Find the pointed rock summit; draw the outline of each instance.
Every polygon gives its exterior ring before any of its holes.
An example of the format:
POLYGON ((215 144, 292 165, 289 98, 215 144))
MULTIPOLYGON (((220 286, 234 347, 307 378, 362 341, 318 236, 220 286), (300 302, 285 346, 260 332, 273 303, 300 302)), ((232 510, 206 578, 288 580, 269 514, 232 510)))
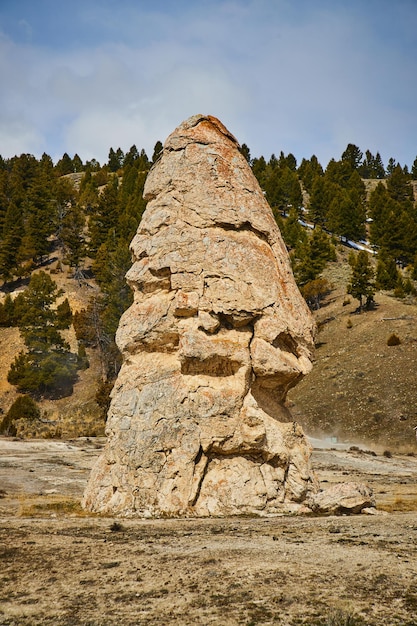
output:
POLYGON ((318 489, 310 464, 311 448, 300 426, 293 422, 285 403, 287 393, 311 368, 311 351, 313 347, 313 320, 293 278, 286 248, 266 200, 235 139, 219 120, 211 116, 195 115, 180 125, 167 139, 162 154, 149 173, 145 187, 147 208, 131 245, 134 262, 126 277, 134 293, 134 302, 121 319, 116 339, 124 360, 113 391, 107 426, 107 443, 93 471, 84 496, 84 506, 92 511, 131 516, 201 516, 252 513, 263 515, 301 509, 318 489))

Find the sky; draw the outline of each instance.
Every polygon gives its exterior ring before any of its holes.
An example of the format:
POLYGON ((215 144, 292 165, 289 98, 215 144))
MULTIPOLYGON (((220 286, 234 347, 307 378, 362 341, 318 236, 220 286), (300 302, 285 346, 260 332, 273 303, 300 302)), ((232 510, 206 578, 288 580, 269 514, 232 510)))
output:
POLYGON ((221 0, 12 0, 0 0, 0 155, 7 158, 27 152, 39 158, 45 151, 56 162, 66 151, 72 158, 76 153, 85 161, 94 158, 105 164, 111 146, 127 152, 133 144, 151 157, 156 140, 163 141, 185 118, 198 113, 215 115, 224 123, 240 142, 248 144, 252 157, 293 153, 298 162, 315 154, 324 167, 331 158, 339 159, 349 142, 364 151, 379 152, 386 166, 390 157, 410 168, 417 155, 417 0, 221 0))

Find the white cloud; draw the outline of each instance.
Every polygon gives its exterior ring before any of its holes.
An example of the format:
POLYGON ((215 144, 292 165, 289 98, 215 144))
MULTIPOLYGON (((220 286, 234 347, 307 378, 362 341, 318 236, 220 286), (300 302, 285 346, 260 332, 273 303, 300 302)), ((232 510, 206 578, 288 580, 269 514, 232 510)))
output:
POLYGON ((2 116, 0 120, 0 154, 6 156, 19 155, 23 153, 27 153, 31 154, 39 152, 40 147, 44 140, 31 123, 26 120, 21 116, 2 116))
MULTIPOLYGON (((399 9, 387 7, 386 23, 378 13, 378 20, 360 3, 294 2, 286 0, 207 0, 201 3, 180 2, 162 11, 160 2, 152 3, 146 11, 127 0, 117 3, 107 1, 97 14, 95 2, 77 3, 75 13, 83 30, 82 44, 74 46, 75 39, 57 49, 19 44, 0 36, 0 141, 0 154, 11 156, 15 149, 41 154, 45 150, 54 158, 78 152, 82 158, 106 160, 110 146, 128 149, 133 143, 151 153, 155 140, 162 140, 185 118, 198 112, 218 115, 240 141, 248 143, 253 155, 292 151, 299 158, 316 153, 324 166, 331 157, 338 158, 349 142, 356 143, 363 150, 370 149, 412 164, 417 124, 413 110, 417 95, 415 39, 410 23, 415 24, 408 0, 399 0, 399 9), (87 30, 91 28, 91 42, 85 43, 87 30), (395 15, 392 27, 388 22, 395 15)), ((24 28, 29 32, 32 26, 28 21, 24 28)))

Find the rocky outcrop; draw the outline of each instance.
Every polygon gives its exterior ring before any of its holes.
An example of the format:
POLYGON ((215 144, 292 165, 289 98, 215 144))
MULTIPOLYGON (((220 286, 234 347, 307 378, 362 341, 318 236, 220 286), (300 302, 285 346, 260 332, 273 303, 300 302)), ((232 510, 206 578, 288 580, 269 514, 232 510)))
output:
POLYGON ((326 514, 355 514, 363 512, 369 512, 368 509, 374 510, 376 505, 372 489, 368 486, 362 483, 350 482, 339 484, 335 484, 322 491, 312 495, 311 499, 308 505, 315 513, 326 514))
POLYGON ((300 426, 293 422, 285 403, 287 392, 310 370, 314 323, 294 281, 287 253, 271 211, 233 135, 214 117, 197 115, 184 122, 167 138, 162 155, 149 173, 144 191, 148 204, 137 233, 132 242, 133 264, 126 277, 134 293, 134 302, 121 319, 116 340, 125 358, 114 388, 107 424, 107 444, 93 471, 84 496, 84 507, 97 512, 136 516, 223 515, 248 513, 269 514, 300 508, 318 488, 310 466, 311 448, 300 426))

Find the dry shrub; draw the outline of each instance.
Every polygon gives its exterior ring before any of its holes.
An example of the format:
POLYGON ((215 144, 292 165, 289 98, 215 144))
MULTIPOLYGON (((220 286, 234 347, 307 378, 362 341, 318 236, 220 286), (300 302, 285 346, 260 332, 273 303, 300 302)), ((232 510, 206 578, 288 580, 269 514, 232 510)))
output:
POLYGON ((401 343, 401 341, 399 337, 394 333, 393 333, 388 337, 387 341, 387 345, 389 346, 393 346, 400 345, 401 343))
POLYGON ((338 609, 329 614, 325 623, 325 626, 359 626, 365 623, 360 618, 356 616, 351 612, 338 609))

